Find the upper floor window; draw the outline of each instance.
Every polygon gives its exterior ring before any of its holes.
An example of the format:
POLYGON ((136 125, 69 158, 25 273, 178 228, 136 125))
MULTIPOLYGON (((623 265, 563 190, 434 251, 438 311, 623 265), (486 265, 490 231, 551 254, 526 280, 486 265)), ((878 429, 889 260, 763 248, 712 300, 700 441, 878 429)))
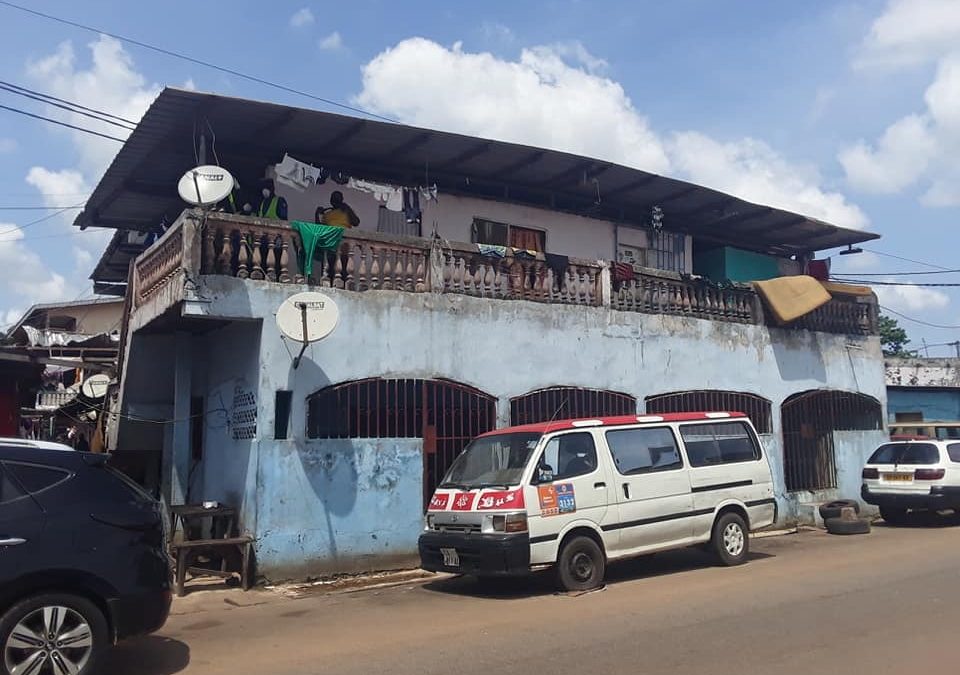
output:
POLYGON ((473 243, 504 246, 539 252, 545 252, 545 238, 546 234, 544 231, 496 222, 479 218, 475 218, 472 225, 471 234, 471 239, 473 243))
POLYGON ((649 236, 649 248, 646 254, 646 265, 658 269, 679 272, 686 272, 686 238, 684 234, 661 231, 652 231, 649 236))

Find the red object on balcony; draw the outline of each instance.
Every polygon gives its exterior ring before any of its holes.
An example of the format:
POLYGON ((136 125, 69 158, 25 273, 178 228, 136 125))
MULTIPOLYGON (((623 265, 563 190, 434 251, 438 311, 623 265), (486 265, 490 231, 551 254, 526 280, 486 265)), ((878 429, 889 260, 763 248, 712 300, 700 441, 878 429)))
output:
POLYGON ((830 258, 820 260, 813 260, 808 262, 807 267, 807 275, 808 275, 820 281, 828 281, 830 270, 830 258))

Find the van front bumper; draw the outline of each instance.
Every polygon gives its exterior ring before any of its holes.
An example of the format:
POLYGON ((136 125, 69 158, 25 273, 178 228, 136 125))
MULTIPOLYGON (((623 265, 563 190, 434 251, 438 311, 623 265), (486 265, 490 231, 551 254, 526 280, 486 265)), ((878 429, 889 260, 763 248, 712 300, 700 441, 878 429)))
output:
POLYGON ((427 571, 455 573, 482 576, 515 576, 530 573, 530 540, 528 534, 471 534, 437 531, 425 531, 420 536, 418 545, 422 569, 427 571), (459 560, 459 566, 449 566, 444 564, 444 557, 441 549, 454 549, 459 560))

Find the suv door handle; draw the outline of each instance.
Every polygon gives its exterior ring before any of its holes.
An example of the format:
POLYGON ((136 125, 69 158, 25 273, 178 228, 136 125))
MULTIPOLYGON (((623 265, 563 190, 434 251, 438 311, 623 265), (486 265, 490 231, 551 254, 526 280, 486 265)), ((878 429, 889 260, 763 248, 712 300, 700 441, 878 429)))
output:
POLYGON ((607 487, 605 482, 597 482, 595 483, 594 484, 594 488, 598 489, 607 487))
POLYGON ((8 538, 0 539, 0 546, 11 546, 20 545, 26 543, 26 539, 11 537, 13 538, 8 538))

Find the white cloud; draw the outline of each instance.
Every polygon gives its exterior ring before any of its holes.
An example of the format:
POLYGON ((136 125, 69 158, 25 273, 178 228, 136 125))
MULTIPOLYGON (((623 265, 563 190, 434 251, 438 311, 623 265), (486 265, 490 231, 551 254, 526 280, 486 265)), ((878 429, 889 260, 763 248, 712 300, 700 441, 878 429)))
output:
POLYGON ((94 258, 92 253, 85 249, 75 246, 73 250, 74 259, 77 271, 81 273, 85 273, 89 274, 92 263, 94 258))
POLYGON ((607 65, 577 42, 523 49, 517 61, 501 59, 487 52, 467 53, 459 43, 449 48, 419 37, 403 41, 379 54, 363 68, 363 89, 355 102, 366 108, 417 125, 582 154, 657 173, 672 173, 751 200, 797 211, 847 227, 865 227, 866 216, 840 194, 823 188, 817 171, 791 164, 763 142, 748 138, 722 143, 694 130, 673 134, 665 141, 650 125, 618 83, 600 73, 607 65))
POLYGON ((854 62, 856 68, 882 67, 887 68, 909 66, 936 60, 943 53, 954 48, 960 40, 960 3, 955 0, 890 0, 884 11, 873 23, 854 62))
MULTIPOLYGON (((26 182, 37 189, 43 197, 46 205, 50 206, 64 204, 64 199, 58 195, 66 194, 77 195, 83 194, 87 195, 92 191, 80 171, 70 169, 53 171, 43 167, 36 166, 27 171, 26 182)), ((71 220, 75 213, 70 215, 71 220)))
POLYGON ((343 42, 340 34, 336 30, 318 41, 318 45, 320 49, 331 51, 335 51, 341 49, 343 46, 343 42))
POLYGON ((291 15, 289 22, 290 26, 294 28, 302 28, 311 25, 315 22, 315 16, 310 8, 305 7, 298 10, 291 15))
POLYGON ((14 152, 19 147, 15 139, 9 138, 0 138, 0 154, 8 154, 14 152))
POLYGON ((785 160, 764 142, 748 138, 732 142, 721 143, 698 132, 682 132, 674 135, 670 148, 670 155, 677 169, 692 180, 755 202, 801 213, 844 227, 862 229, 869 223, 866 215, 856 206, 849 203, 843 195, 820 188, 821 179, 815 169, 796 165, 785 160))
MULTIPOLYGON (((67 282, 64 276, 48 269, 38 255, 23 244, 24 230, 13 230, 17 225, 10 223, 0 223, 0 269, 16 271, 0 276, 0 295, 7 296, 23 306, 41 302, 52 302, 65 299, 68 292, 67 282)), ((7 315, 13 312, 8 310, 7 315)))
MULTIPOLYGON (((132 58, 115 39, 102 35, 89 45, 92 60, 88 69, 78 67, 76 55, 71 42, 61 43, 53 54, 27 65, 27 75, 53 95, 137 122, 161 89, 157 84, 148 85, 144 76, 134 69, 132 58)), ((120 143, 76 131, 69 132, 80 158, 80 170, 91 179, 98 178, 108 165, 120 147, 120 143)), ((80 115, 68 114, 64 119, 76 125, 121 138, 127 138, 129 131, 116 126, 98 122, 80 115)), ((57 130, 51 128, 51 133, 61 133, 57 130)))
POLYGON ((367 109, 395 116, 413 124, 578 153, 659 172, 667 171, 670 165, 663 145, 618 83, 567 65, 553 47, 523 49, 518 61, 502 60, 489 53, 466 53, 458 43, 450 49, 420 37, 402 41, 378 55, 363 68, 363 89, 356 101, 367 109))
POLYGON ((928 206, 950 206, 960 204, 960 51, 943 56, 940 60, 935 77, 925 92, 924 99, 926 107, 923 112, 905 116, 890 125, 876 143, 870 144, 862 140, 840 152, 838 157, 852 186, 866 191, 885 194, 895 194, 919 182, 925 188, 920 202, 928 206))
POLYGON ((853 186, 864 191, 884 194, 895 193, 916 182, 926 171, 932 158, 938 151, 937 143, 928 120, 918 115, 908 115, 890 126, 874 146, 862 140, 840 152, 838 158, 844 169, 848 179, 853 186))
MULTIPOLYGON (((905 313, 946 308, 950 303, 950 297, 943 292, 930 288, 911 286, 875 286, 874 290, 882 306, 905 313)), ((886 279, 890 281, 895 279, 886 279)))

